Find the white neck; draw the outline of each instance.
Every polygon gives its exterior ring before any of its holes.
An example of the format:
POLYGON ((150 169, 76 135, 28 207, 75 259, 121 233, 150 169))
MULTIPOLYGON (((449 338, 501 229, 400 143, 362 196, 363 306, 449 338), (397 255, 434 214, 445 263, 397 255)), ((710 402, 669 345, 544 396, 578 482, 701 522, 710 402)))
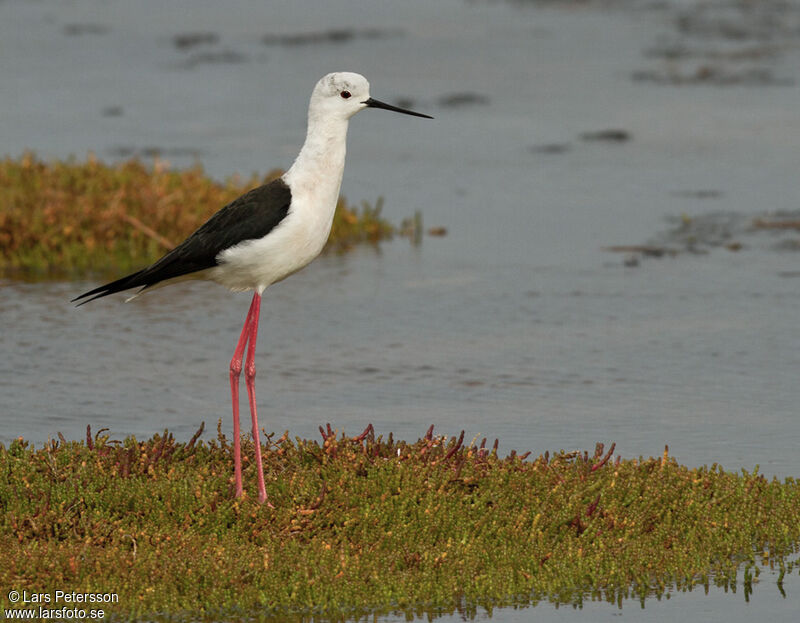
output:
POLYGON ((304 145, 290 169, 282 177, 292 189, 293 193, 301 193, 314 196, 323 204, 319 207, 323 208, 332 200, 331 210, 338 199, 344 168, 346 151, 346 138, 348 126, 348 119, 324 118, 309 111, 307 136, 304 145))

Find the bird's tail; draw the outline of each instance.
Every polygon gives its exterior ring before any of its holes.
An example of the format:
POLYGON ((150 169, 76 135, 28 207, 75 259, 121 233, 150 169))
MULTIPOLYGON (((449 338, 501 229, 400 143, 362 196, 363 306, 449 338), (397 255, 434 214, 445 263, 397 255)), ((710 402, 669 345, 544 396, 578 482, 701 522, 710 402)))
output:
POLYGON ((77 306, 79 306, 105 296, 140 286, 146 286, 147 284, 142 282, 141 278, 145 270, 141 270, 114 281, 98 287, 83 294, 71 300, 71 302, 78 302, 77 306))

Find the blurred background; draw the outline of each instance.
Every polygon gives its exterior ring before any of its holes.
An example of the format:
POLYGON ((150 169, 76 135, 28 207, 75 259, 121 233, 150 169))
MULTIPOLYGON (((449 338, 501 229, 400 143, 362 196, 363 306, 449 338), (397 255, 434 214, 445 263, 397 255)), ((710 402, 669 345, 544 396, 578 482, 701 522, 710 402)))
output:
MULTIPOLYGON (((308 98, 317 79, 331 71, 357 71, 370 79, 373 97, 435 116, 432 122, 371 110, 352 119, 342 193, 352 202, 384 200, 383 215, 395 223, 420 211, 426 225, 443 226, 448 234, 412 244, 404 238, 325 257, 265 293, 257 361, 260 416, 266 430, 314 438, 325 421, 353 435, 372 422, 377 432, 415 441, 433 423, 439 434, 500 438, 500 452, 588 449, 615 441, 622 457, 661 455, 666 444, 681 463, 754 469, 782 478, 800 474, 798 403, 800 267, 798 168, 800 164, 800 4, 778 0, 562 2, 436 0, 311 2, 99 0, 0 1, 0 151, 13 159, 30 149, 43 159, 96 156, 109 164, 134 157, 185 168, 198 162, 216 179, 289 167, 304 139, 308 98)), ((165 428, 187 440, 202 422, 231 434, 227 364, 250 299, 207 283, 173 286, 124 305, 117 296, 77 309, 68 301, 99 281, 27 283, 4 277, 0 299, 0 442, 22 436, 40 445, 58 432, 79 440, 87 428, 109 427, 113 437, 146 437, 165 428)))
MULTIPOLYGON (((304 140, 307 102, 316 79, 332 70, 353 70, 371 79, 373 96, 435 115, 433 123, 370 110, 352 120, 343 193, 354 202, 385 197, 384 215, 396 222, 420 210, 426 223, 447 227, 448 235, 415 247, 402 240, 321 259, 302 273, 271 288, 265 302, 259 386, 268 428, 311 436, 325 420, 352 433, 370 421, 380 430, 414 438, 432 423, 443 433, 484 434, 520 451, 588 447, 615 439, 622 455, 660 455, 666 442, 684 462, 749 466, 788 476, 799 470, 791 432, 797 432, 798 262, 796 232, 751 230, 746 217, 797 211, 800 132, 797 82, 800 11, 785 4, 594 4, 499 2, 334 3, 176 2, 169 5, 86 0, 73 2, 6 2, 0 5, 0 124, 4 155, 17 157, 29 148, 42 158, 85 157, 90 151, 105 161, 159 156, 178 168, 199 162, 218 179, 289 166, 304 140), (661 260, 637 253, 640 246, 667 249, 661 260)), ((165 426, 179 434, 221 417, 228 428, 227 361, 249 299, 208 284, 180 285, 123 305, 121 296, 76 310, 66 301, 96 282, 26 285, 6 280, 2 300, 4 441, 20 435, 40 443, 59 430, 76 438, 88 423, 142 436, 165 426)))

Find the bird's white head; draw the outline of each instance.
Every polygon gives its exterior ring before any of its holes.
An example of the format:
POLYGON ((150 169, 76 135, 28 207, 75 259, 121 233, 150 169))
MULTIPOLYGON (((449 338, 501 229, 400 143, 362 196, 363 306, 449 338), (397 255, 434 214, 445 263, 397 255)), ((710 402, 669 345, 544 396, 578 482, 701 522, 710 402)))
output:
POLYGON ((319 80, 313 91, 309 108, 309 117, 347 120, 362 109, 370 107, 375 108, 381 108, 401 113, 428 118, 432 117, 386 104, 370 97, 370 85, 366 78, 360 74, 349 72, 336 72, 328 74, 319 80))
POLYGON ((311 110, 320 113, 326 117, 335 117, 348 119, 360 110, 366 107, 365 101, 369 99, 369 83, 365 77, 359 74, 350 72, 337 72, 328 74, 318 81, 312 94, 310 105, 311 110))
POLYGON ((363 108, 380 108, 414 116, 432 118, 425 115, 386 104, 370 97, 370 84, 364 76, 350 72, 329 73, 318 81, 312 93, 308 111, 308 128, 305 143, 293 165, 283 176, 284 181, 293 186, 293 192, 304 186, 312 190, 319 187, 321 175, 336 182, 330 189, 330 205, 335 207, 344 166, 348 120, 363 108))

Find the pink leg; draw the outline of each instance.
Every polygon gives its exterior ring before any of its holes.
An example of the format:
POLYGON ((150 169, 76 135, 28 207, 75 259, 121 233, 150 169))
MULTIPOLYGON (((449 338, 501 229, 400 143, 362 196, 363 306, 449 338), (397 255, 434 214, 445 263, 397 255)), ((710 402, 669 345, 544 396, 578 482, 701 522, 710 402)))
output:
POLYGON ((256 300, 261 298, 256 294, 253 299, 244 323, 240 337, 230 364, 230 378, 233 414, 234 458, 235 488, 235 497, 241 497, 243 492, 241 469, 240 434, 239 409, 239 378, 241 373, 244 350, 252 330, 253 311, 256 306, 256 300))
POLYGON ((254 360, 258 329, 261 297, 256 293, 253 300, 251 325, 245 370, 245 381, 248 395, 252 421, 252 431, 255 447, 255 456, 257 469, 259 497, 260 504, 268 500, 265 488, 256 404, 255 389, 254 383, 256 372, 254 360))

